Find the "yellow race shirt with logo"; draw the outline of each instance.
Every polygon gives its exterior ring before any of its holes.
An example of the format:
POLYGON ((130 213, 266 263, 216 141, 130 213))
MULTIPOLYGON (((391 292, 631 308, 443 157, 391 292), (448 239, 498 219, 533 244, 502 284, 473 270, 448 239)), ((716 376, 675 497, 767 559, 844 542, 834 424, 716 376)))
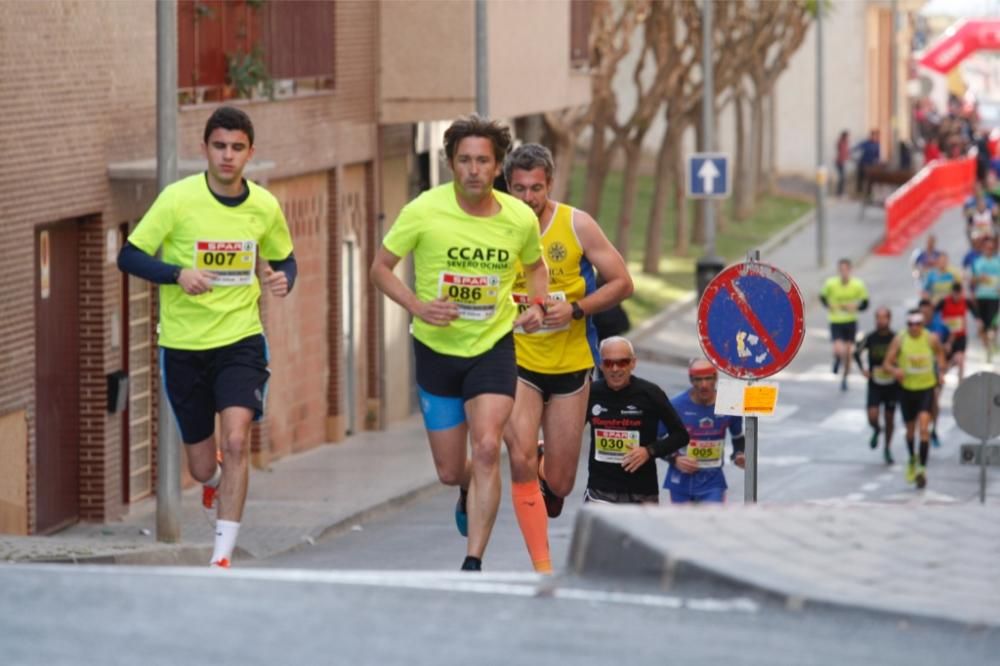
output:
MULTIPOLYGON (((595 289, 595 277, 593 268, 585 256, 573 225, 574 208, 558 202, 550 223, 541 239, 549 276, 548 294, 550 298, 572 302, 578 301, 595 289)), ((567 373, 592 368, 594 364, 594 356, 588 336, 588 319, 571 319, 567 325, 556 328, 543 328, 533 334, 515 330, 515 342, 518 365, 534 372, 553 374, 567 373)), ((530 305, 525 272, 519 263, 518 274, 514 286, 514 299, 520 313, 530 305)))
POLYGON ((900 333, 901 339, 898 359, 898 364, 905 374, 901 383, 904 390, 917 391, 933 388, 937 383, 935 368, 935 355, 928 331, 922 330, 919 336, 915 338, 904 331, 900 333))
POLYGON ((839 276, 834 276, 827 279, 822 288, 821 293, 828 305, 828 321, 835 324, 855 322, 858 318, 857 310, 851 311, 843 308, 848 305, 859 306, 861 302, 868 299, 868 292, 863 282, 858 278, 852 276, 845 285, 839 276))
POLYGON ((427 191, 405 206, 383 240, 384 248, 400 258, 412 251, 415 265, 415 293, 419 300, 427 302, 440 296, 458 304, 459 318, 444 327, 433 326, 414 317, 412 331, 415 338, 438 353, 462 357, 477 356, 491 349, 499 339, 511 331, 517 313, 511 295, 516 272, 515 263, 533 264, 542 256, 537 218, 526 204, 505 193, 493 192, 501 210, 491 217, 477 217, 465 213, 458 204, 453 183, 447 183, 427 191))
POLYGON ((221 347, 263 331, 259 313, 260 286, 256 277, 257 255, 266 260, 284 260, 292 253, 293 247, 286 221, 275 196, 248 180, 249 197, 236 207, 225 206, 215 198, 209 189, 205 173, 200 173, 183 179, 165 188, 128 238, 129 242, 152 256, 162 245, 162 260, 171 265, 214 271, 218 276, 211 291, 195 296, 188 295, 176 284, 160 285, 160 302, 159 345, 172 349, 201 350, 221 347))

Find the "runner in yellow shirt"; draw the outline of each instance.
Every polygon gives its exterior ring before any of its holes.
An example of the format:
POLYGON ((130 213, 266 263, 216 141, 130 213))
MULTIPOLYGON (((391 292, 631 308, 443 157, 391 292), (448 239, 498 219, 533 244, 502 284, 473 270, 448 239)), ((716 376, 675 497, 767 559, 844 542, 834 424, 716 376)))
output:
MULTIPOLYGON (((550 150, 538 144, 525 144, 510 153, 503 170, 511 193, 529 205, 536 215, 548 271, 548 297, 542 328, 534 332, 515 330, 518 382, 513 412, 504 432, 510 458, 514 509, 535 570, 551 573, 547 518, 559 516, 564 499, 573 489, 579 460, 590 387, 590 375, 597 358, 597 333, 588 316, 615 306, 632 293, 632 281, 622 258, 591 215, 550 198, 554 165, 550 150), (540 481, 537 442, 540 427, 544 437, 544 459, 540 481), (595 270, 600 273, 605 283, 597 289, 595 270)), ((521 272, 515 285, 514 299, 522 309, 530 304, 525 274, 521 272)))
POLYGON ((902 386, 900 405, 906 429, 906 442, 910 458, 906 470, 906 479, 921 489, 926 485, 926 469, 930 447, 930 432, 936 389, 943 384, 943 370, 946 366, 943 346, 937 336, 925 328, 925 315, 918 309, 911 309, 907 315, 907 329, 896 336, 890 345, 882 366, 893 374, 902 386), (918 429, 920 438, 919 459, 915 450, 915 436, 918 429))
POLYGON ((412 330, 420 404, 438 476, 444 484, 460 486, 460 514, 460 531, 468 531, 467 553, 462 570, 481 570, 483 557, 496 516, 500 497, 499 453, 501 436, 513 406, 517 381, 513 328, 535 331, 543 324, 547 276, 535 215, 522 202, 491 187, 511 143, 510 131, 499 123, 473 116, 455 121, 445 133, 445 150, 455 181, 426 191, 403 209, 378 250, 369 273, 374 285, 413 315, 412 330), (511 294, 519 263, 526 268, 529 305, 519 316, 511 294), (411 289, 392 271, 402 257, 414 253, 415 291, 411 289), (467 454, 467 440, 471 436, 471 466, 467 454))
POLYGON ((820 295, 820 300, 829 311, 828 315, 834 358, 832 371, 836 375, 842 368, 841 391, 847 391, 847 379, 851 365, 850 361, 857 333, 858 312, 866 309, 868 305, 868 291, 863 281, 851 275, 852 265, 849 259, 843 258, 838 261, 838 275, 828 278, 823 285, 820 295))
POLYGON ((213 566, 229 568, 247 495, 249 432, 251 422, 262 417, 268 377, 267 350, 259 310, 258 256, 268 262, 260 270, 265 285, 274 296, 285 297, 292 288, 297 272, 289 230, 275 196, 242 176, 253 151, 254 131, 250 118, 240 109, 222 106, 213 113, 205 126, 203 150, 208 162, 208 171, 188 177, 165 188, 129 237, 117 260, 122 270, 160 285, 160 317, 158 334, 162 380, 185 445, 191 476, 204 484, 203 503, 207 508, 218 505, 213 566), (220 466, 214 433, 216 412, 221 421, 220 466), (152 256, 162 247, 162 261, 152 256))

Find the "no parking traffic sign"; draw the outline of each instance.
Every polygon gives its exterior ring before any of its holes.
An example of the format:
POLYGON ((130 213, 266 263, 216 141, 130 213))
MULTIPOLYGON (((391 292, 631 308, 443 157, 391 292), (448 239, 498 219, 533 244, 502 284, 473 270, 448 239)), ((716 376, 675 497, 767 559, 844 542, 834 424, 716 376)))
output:
POLYGON ((759 379, 773 375, 788 365, 799 349, 804 335, 803 301, 800 290, 788 274, 766 263, 750 261, 726 268, 709 283, 700 301, 698 312, 698 333, 702 349, 708 358, 718 369, 738 379, 759 379))

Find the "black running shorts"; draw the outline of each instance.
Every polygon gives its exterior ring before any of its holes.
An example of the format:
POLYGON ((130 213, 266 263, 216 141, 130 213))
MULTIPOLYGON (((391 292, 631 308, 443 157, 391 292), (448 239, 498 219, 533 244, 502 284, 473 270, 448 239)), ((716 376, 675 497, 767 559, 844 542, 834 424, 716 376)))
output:
POLYGON ((993 327, 1000 307, 1000 299, 990 298, 976 298, 977 318, 988 328, 993 327))
POLYGON ((204 350, 179 350, 160 347, 160 355, 162 379, 183 440, 187 444, 196 444, 212 436, 214 432, 216 414, 229 407, 245 407, 253 411, 255 420, 263 416, 267 382, 270 374, 267 367, 268 355, 265 336, 258 334, 219 348, 204 350))
POLYGON ((857 334, 857 321, 852 322, 836 323, 830 323, 830 333, 832 341, 840 340, 852 343, 855 341, 857 334))
POLYGON ((914 391, 903 389, 901 393, 900 405, 904 422, 908 423, 916 420, 920 412, 931 412, 934 403, 935 387, 927 389, 914 391))
POLYGON ((573 372, 552 374, 535 372, 519 366, 517 368, 518 379, 533 388, 542 395, 544 403, 548 403, 551 397, 556 397, 572 395, 578 393, 586 386, 592 370, 588 369, 573 372))
POLYGON ((491 349, 477 356, 461 357, 437 353, 414 337, 414 346, 417 384, 424 391, 435 396, 460 398, 467 401, 481 394, 499 394, 514 397, 517 380, 513 332, 502 337, 491 349))
POLYGON ((884 404, 886 412, 892 412, 900 399, 901 386, 897 383, 887 384, 878 384, 869 380, 867 393, 866 406, 869 408, 877 407, 884 404))

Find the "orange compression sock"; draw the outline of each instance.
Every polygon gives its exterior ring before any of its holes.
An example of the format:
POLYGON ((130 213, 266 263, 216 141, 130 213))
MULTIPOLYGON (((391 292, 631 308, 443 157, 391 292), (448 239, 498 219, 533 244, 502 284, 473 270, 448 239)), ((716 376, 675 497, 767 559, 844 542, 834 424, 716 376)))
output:
POLYGON ((522 483, 512 483, 512 496, 515 513, 527 547, 535 571, 542 573, 552 573, 551 559, 547 535, 548 519, 543 498, 538 481, 522 483))

